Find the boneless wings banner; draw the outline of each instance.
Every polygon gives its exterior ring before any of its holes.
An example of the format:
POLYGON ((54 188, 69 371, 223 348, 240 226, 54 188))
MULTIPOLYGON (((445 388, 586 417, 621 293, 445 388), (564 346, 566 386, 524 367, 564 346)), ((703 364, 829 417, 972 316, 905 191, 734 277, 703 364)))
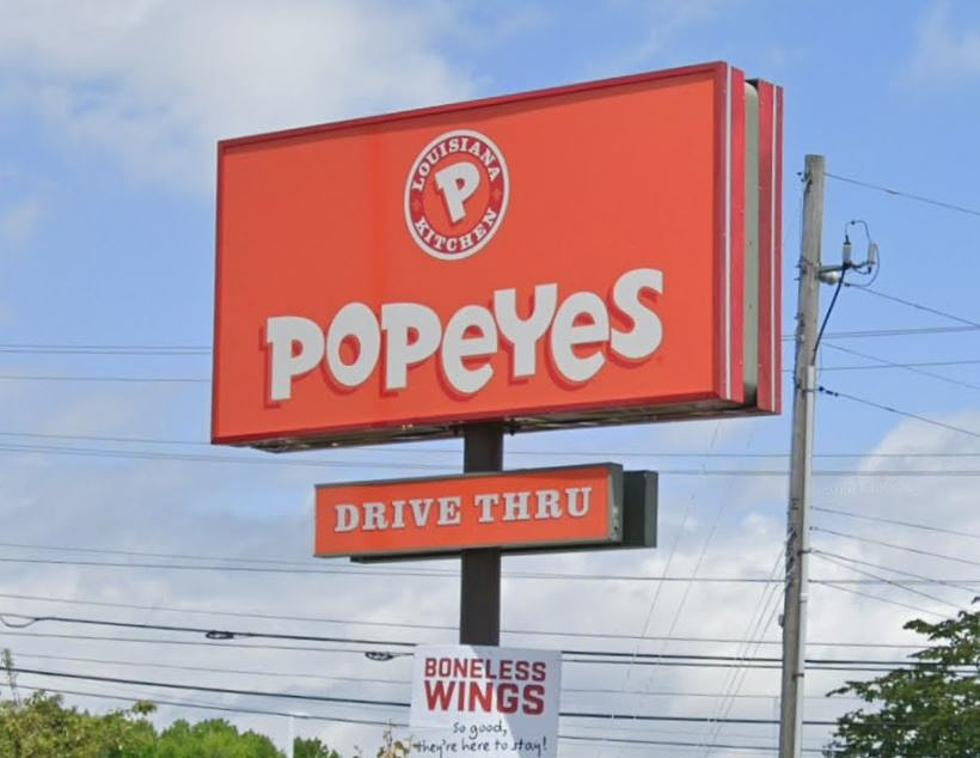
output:
POLYGON ((476 755, 515 758, 552 758, 557 755, 557 737, 562 656, 556 651, 456 645, 418 647, 414 655, 410 725, 413 730, 413 753, 438 758, 457 755, 476 755))

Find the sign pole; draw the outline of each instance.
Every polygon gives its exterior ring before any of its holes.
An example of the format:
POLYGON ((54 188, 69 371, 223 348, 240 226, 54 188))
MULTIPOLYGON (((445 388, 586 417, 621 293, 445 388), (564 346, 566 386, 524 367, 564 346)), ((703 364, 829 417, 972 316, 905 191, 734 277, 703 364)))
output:
POLYGON ((803 237, 800 262, 794 378, 794 394, 785 572, 784 612, 782 619, 782 673, 779 758, 799 758, 801 754, 808 593, 809 527, 814 404, 816 389, 816 358, 819 312, 819 272, 821 264, 821 240, 823 223, 825 160, 823 156, 807 155, 805 160, 803 237))
MULTIPOLYGON (((498 646, 500 635, 501 552, 499 547, 461 551, 461 587, 459 640, 461 644, 498 646)), ((503 449, 504 429, 500 423, 471 424, 464 427, 464 472, 478 472, 501 471, 503 467, 503 449)))

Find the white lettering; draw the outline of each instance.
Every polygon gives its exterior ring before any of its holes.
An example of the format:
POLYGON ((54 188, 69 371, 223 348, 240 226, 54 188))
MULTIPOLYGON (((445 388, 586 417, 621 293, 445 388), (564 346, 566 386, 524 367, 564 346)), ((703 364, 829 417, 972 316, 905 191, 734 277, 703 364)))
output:
POLYGON ((385 504, 382 502, 365 502, 363 505, 363 531, 387 530, 388 524, 385 513, 385 504))
POLYGON ((387 348, 385 358, 385 390, 404 390, 407 386, 407 368, 422 362, 433 355, 439 346, 441 334, 441 326, 438 315, 429 307, 411 302, 382 305, 381 314, 382 329, 386 332, 387 348))
POLYGON ((594 377, 605 363, 605 355, 597 348, 590 356, 582 357, 575 353, 575 347, 602 343, 609 339, 608 313, 604 301, 597 295, 590 292, 579 292, 571 295, 563 302, 556 313, 551 333, 551 351, 555 367, 569 382, 582 383, 594 377), (577 323, 582 315, 591 320, 589 324, 577 323))
POLYGON ((503 493, 504 505, 504 510, 503 521, 530 520, 529 501, 530 492, 513 492, 503 493))
POLYGON ((540 520, 547 519, 560 519, 562 514, 560 502, 561 497, 559 491, 550 489, 548 490, 539 490, 535 493, 537 505, 535 518, 540 520))
POLYGON ((350 504, 337 504, 335 507, 336 521, 335 532, 347 532, 352 531, 358 528, 360 517, 360 512, 356 505, 350 504))
POLYGON ((370 308, 363 304, 355 302, 347 305, 340 309, 329 327, 326 344, 326 357, 330 372, 334 379, 345 387, 352 388, 359 386, 374 372, 380 353, 380 333, 377 320, 370 308), (341 345, 349 338, 354 338, 359 346, 357 356, 351 364, 345 363, 340 353, 341 345))
POLYGON ((543 284, 535 287, 533 309, 528 319, 522 319, 517 315, 516 289, 498 290, 494 292, 494 314, 499 325, 501 334, 514 348, 511 376, 516 379, 534 376, 537 368, 537 342, 544 334, 553 319, 556 307, 558 291, 557 284, 543 284))
POLYGON ((498 339, 496 326, 492 314, 485 308, 478 306, 465 306, 455 313, 447 325, 442 345, 441 362, 444 376, 453 388, 463 394, 473 394, 479 391, 493 378, 494 368, 487 362, 476 368, 467 367, 463 360, 494 355, 498 349, 498 339), (479 335, 466 334, 473 329, 479 330, 479 335))
POLYGON ((573 488, 566 488, 567 508, 569 515, 575 518, 580 518, 586 515, 590 510, 591 487, 575 487, 573 488), (581 503, 578 501, 581 494, 581 503))
POLYGON ((460 525, 462 516, 460 509, 462 502, 460 497, 456 496, 448 496, 438 498, 439 508, 439 517, 437 523, 438 526, 460 525))
POLYGON ((275 402, 290 399, 292 394, 292 382, 294 378, 312 371, 323 358, 325 346, 325 338, 322 330, 317 323, 302 317, 281 316, 267 319, 266 342, 271 348, 271 368, 270 399, 275 402), (295 345, 299 345, 299 351, 294 351, 295 345))
POLYGON ((465 160, 435 172, 435 182, 438 189, 442 194, 451 222, 455 224, 464 218, 466 214, 464 204, 478 189, 480 182, 479 170, 471 163, 465 160))
POLYGON ((624 332, 616 329, 612 329, 610 341, 611 348, 621 357, 631 360, 643 360, 652 355, 659 347, 663 338, 663 328, 660 318, 640 301, 640 293, 646 289, 662 295, 664 285, 662 272, 654 269, 636 269, 621 276, 613 287, 613 301, 616 307, 633 322, 633 330, 624 332))
POLYGON ((480 508, 480 512, 479 523, 492 523, 494 520, 492 513, 493 507, 498 504, 500 499, 498 494, 477 494, 474 499, 475 505, 480 508))

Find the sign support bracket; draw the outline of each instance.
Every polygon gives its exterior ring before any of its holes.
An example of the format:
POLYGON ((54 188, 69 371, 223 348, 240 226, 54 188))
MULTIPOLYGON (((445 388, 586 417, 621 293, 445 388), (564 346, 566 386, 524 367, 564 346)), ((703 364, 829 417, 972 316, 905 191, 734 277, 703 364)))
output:
MULTIPOLYGON (((461 585, 459 639, 461 644, 499 646, 500 635, 501 550, 497 548, 463 550, 461 558, 461 585)), ((464 472, 503 471, 503 452, 504 426, 498 423, 471 424, 464 427, 464 472)))

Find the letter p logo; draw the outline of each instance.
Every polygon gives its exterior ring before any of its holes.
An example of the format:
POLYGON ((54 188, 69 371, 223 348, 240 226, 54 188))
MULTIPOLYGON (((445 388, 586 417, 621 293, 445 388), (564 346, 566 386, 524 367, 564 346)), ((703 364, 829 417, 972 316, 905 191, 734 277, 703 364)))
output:
POLYGON ((478 189, 480 182, 480 173, 476 166, 467 161, 462 161, 436 172, 434 176, 437 188, 442 193, 451 222, 456 224, 466 216, 464 204, 478 189))

